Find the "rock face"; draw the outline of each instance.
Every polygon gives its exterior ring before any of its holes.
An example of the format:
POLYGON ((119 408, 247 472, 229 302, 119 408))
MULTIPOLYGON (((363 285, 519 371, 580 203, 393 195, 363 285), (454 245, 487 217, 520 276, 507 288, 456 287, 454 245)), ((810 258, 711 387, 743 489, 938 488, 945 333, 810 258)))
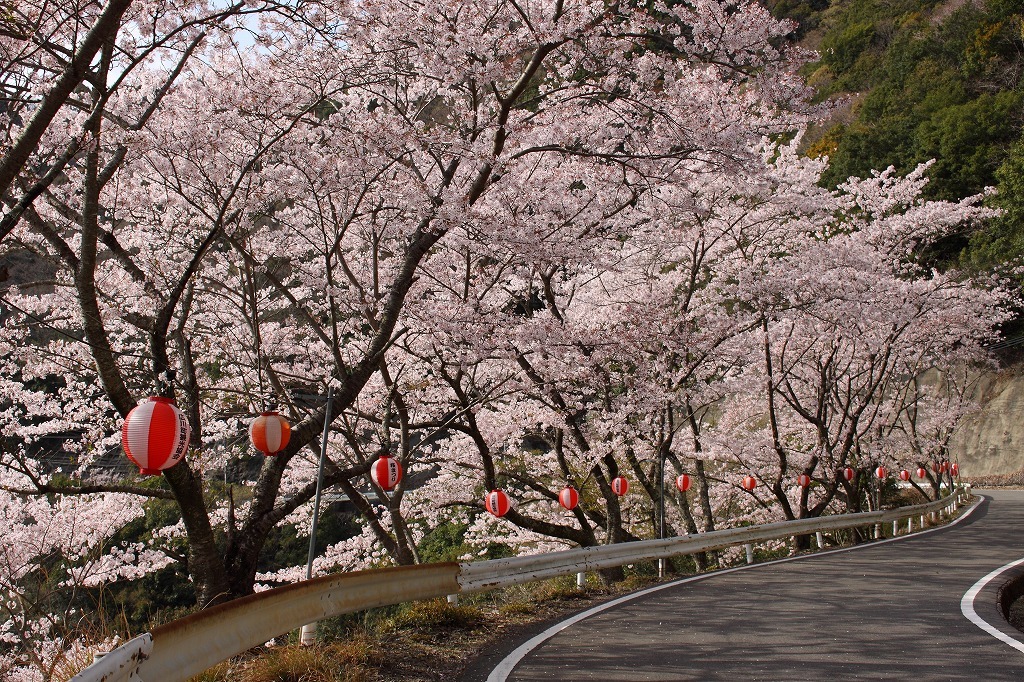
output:
POLYGON ((987 373, 979 382, 976 395, 983 408, 979 412, 967 418, 950 443, 950 455, 959 461, 963 475, 970 477, 1005 475, 1024 470, 1024 376, 1018 371, 1008 370, 1000 372, 987 373))

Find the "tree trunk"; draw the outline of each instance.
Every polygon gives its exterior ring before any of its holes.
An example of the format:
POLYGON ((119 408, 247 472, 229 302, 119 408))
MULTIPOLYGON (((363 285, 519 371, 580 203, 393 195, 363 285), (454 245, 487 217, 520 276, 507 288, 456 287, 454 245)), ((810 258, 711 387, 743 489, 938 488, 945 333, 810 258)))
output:
POLYGON ((169 483, 181 512, 188 539, 188 570, 195 588, 197 605, 202 609, 252 592, 251 581, 247 592, 237 593, 237 587, 230 586, 224 561, 223 550, 216 541, 209 521, 200 483, 187 462, 184 458, 180 463, 163 473, 169 483))

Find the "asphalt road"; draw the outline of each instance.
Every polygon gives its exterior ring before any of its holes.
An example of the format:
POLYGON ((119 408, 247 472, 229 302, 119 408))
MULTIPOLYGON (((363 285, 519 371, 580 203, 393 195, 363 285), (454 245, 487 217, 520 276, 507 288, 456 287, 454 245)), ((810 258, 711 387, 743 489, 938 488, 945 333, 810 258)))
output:
MULTIPOLYGON (((918 537, 729 573, 715 574, 637 597, 579 621, 539 645, 517 664, 508 679, 517 682, 541 680, 853 680, 1024 680, 1024 654, 984 632, 961 613, 960 601, 965 592, 989 572, 1024 556, 1024 491, 985 491, 986 501, 960 524, 918 537)), ((998 579, 980 593, 975 602, 978 615, 1019 641, 1024 637, 1002 621, 994 602, 998 579)), ((522 642, 508 642, 509 651, 522 642)))

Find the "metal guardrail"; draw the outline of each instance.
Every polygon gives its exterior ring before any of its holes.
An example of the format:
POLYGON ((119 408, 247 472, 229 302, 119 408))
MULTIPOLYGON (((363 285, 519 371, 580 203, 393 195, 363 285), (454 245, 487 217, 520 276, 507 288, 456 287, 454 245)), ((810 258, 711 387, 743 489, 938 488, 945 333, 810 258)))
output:
POLYGON ((873 525, 955 509, 967 493, 960 488, 948 497, 925 504, 872 512, 828 516, 751 526, 669 538, 567 550, 542 554, 476 562, 419 565, 331 575, 255 594, 167 623, 116 648, 74 677, 71 682, 182 682, 223 661, 303 625, 333 616, 399 603, 481 591, 504 586, 653 560, 801 535, 873 525))

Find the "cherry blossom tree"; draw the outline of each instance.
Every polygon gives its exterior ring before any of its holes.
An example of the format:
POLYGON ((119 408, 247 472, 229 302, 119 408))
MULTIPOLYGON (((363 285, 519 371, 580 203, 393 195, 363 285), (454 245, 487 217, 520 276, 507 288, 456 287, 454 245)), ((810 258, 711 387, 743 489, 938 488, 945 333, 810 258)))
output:
MULTIPOLYGON (((111 543, 111 536, 144 514, 143 498, 125 493, 97 493, 92 495, 55 497, 5 495, 0 498, 0 521, 10 533, 16 533, 16 541, 5 542, 0 550, 0 597, 5 618, 0 629, 0 671, 7 680, 31 680, 67 677, 87 662, 85 647, 94 642, 84 642, 77 626, 80 618, 77 594, 90 587, 122 578, 129 579, 169 564, 170 558, 141 542, 111 543)), ((18 485, 16 474, 4 470, 0 475, 4 485, 18 485)))
MULTIPOLYGON (((19 220, 33 218, 31 209, 36 199, 64 180, 63 173, 81 163, 104 124, 129 134, 144 128, 195 53, 216 40, 228 48, 233 42, 232 34, 259 15, 270 12, 292 14, 291 7, 273 2, 240 2, 213 4, 202 2, 138 2, 111 0, 107 3, 43 2, 30 1, 4 4, 0 20, 0 91, 4 92, 3 156, 0 160, 0 191, 6 210, 0 222, 0 240, 10 234, 19 220)), ((98 176, 97 184, 104 185, 124 158, 128 146, 115 144, 98 176)))
MULTIPOLYGON (((932 408, 913 377, 969 362, 999 316, 1000 291, 916 266, 914 255, 927 241, 986 213, 974 199, 954 204, 921 201, 923 169, 903 179, 888 170, 830 192, 817 186, 826 161, 802 158, 786 139, 814 114, 796 70, 805 55, 776 48, 791 28, 754 3, 714 2, 654 6, 559 0, 530 4, 501 0, 487 3, 244 3, 216 8, 138 2, 126 6, 93 53, 61 4, 27 12, 32 32, 0 36, 12 98, 0 242, 5 254, 30 253, 36 270, 5 285, 0 300, 0 376, 5 402, 0 488, 8 525, 39 531, 44 514, 83 532, 59 545, 26 540, 5 561, 5 642, 63 636, 68 617, 22 610, 22 593, 43 567, 38 557, 59 552, 73 588, 84 588, 184 561, 201 607, 305 575, 302 566, 266 566, 264 549, 274 530, 289 525, 308 535, 321 445, 325 448, 324 484, 342 491, 362 520, 362 532, 320 551, 315 571, 418 562, 423 536, 443 523, 458 523, 478 552, 497 542, 522 552, 634 539, 750 521, 820 515, 839 498, 859 505, 860 495, 837 476, 837 467, 894 461, 901 448, 932 448, 959 412, 932 408), (119 425, 141 397, 156 391, 176 399, 192 426, 190 454, 158 479, 101 473, 119 447, 119 425), (231 462, 251 463, 246 423, 273 402, 293 423, 289 446, 240 477, 228 476, 231 462), (173 502, 181 516, 143 540, 109 540, 155 501, 173 502), (371 462, 385 452, 399 458, 407 474, 396 489, 384 491, 368 476, 371 462), (46 88, 46 74, 67 73, 79 53, 90 69, 66 95, 46 88), (520 504, 500 521, 483 512, 482 495, 506 487, 520 504), (59 472, 40 455, 48 438, 58 440, 69 471, 59 472), (570 513, 557 505, 558 490, 568 483, 581 489, 581 504, 570 513), (693 495, 661 494, 684 471, 697 479, 693 495), (751 496, 736 485, 749 470, 765 483, 751 496), (610 486, 619 474, 635 483, 621 500, 610 486), (808 490, 791 484, 799 471, 816 479, 808 490)), ((97 26, 112 4, 82 15, 82 26, 97 26)), ((54 658, 25 648, 17 665, 54 658)))
MULTIPOLYGON (((416 6, 398 3, 298 5, 246 20, 233 18, 265 7, 246 5, 216 13, 225 30, 214 31, 200 6, 131 5, 130 28, 108 41, 87 82, 87 99, 60 108, 32 150, 45 163, 43 181, 6 198, 5 243, 48 264, 46 275, 5 289, 4 355, 12 408, 5 416, 18 444, 4 450, 4 465, 22 477, 6 487, 15 494, 81 495, 116 492, 177 501, 189 550, 188 565, 200 606, 251 592, 266 535, 310 500, 315 489, 312 460, 323 421, 335 424, 325 482, 349 493, 395 561, 415 560, 415 533, 404 526, 399 488, 385 523, 358 489, 374 454, 392 446, 393 430, 412 469, 412 415, 402 380, 423 375, 389 359, 399 341, 414 333, 407 303, 429 295, 422 274, 433 259, 449 259, 447 239, 457 231, 516 250, 517 287, 539 273, 546 282, 583 259, 589 244, 627 234, 638 220, 633 207, 658 186, 743 166, 762 137, 794 126, 804 93, 790 56, 772 46, 788 29, 755 4, 608 8, 602 3, 557 1, 525 7, 513 2, 416 6), (155 386, 179 401, 192 426, 192 451, 186 462, 164 472, 167 486, 89 478, 89 466, 116 446, 119 421, 155 386), (295 421, 290 446, 265 464, 238 501, 231 487, 216 489, 214 469, 239 452, 242 416, 260 410, 266 393, 274 393, 295 421), (80 467, 69 483, 56 479, 33 457, 39 437, 75 433, 66 445, 80 467), (308 410, 291 398, 295 387, 320 394, 334 385, 334 402, 308 410), (241 30, 253 34, 250 50, 235 42, 241 30), (86 133, 69 146, 67 130, 86 133)), ((514 360, 526 377, 538 367, 535 336, 562 326, 554 312, 521 324, 514 360)), ((613 517, 612 535, 630 537, 613 517)), ((554 402, 561 423, 573 415, 554 402)), ((556 400, 533 381, 533 394, 556 400)), ((604 490, 610 518, 617 501, 604 490)), ((446 411, 423 422, 442 425, 446 411)), ((602 445, 608 474, 616 467, 602 445)))
POLYGON ((756 272, 758 279, 747 284, 748 306, 757 312, 761 328, 748 335, 752 357, 759 346, 761 362, 748 364, 736 378, 737 389, 723 411, 724 445, 742 466, 755 470, 787 519, 819 515, 841 494, 855 511, 860 508, 861 492, 878 464, 891 468, 908 454, 887 440, 886 415, 900 412, 908 380, 933 367, 951 368, 983 355, 980 348, 1002 316, 999 291, 976 284, 954 273, 925 272, 915 265, 913 254, 926 242, 965 221, 987 215, 977 196, 956 204, 920 200, 924 166, 903 179, 890 170, 863 180, 849 180, 827 206, 839 220, 816 225, 814 232, 787 241, 787 251, 756 272), (803 472, 817 482, 811 487, 796 487, 794 478, 803 472), (861 473, 849 484, 840 472, 849 465, 861 473))
POLYGON ((890 412, 885 416, 884 429, 898 460, 911 471, 911 486, 927 497, 938 499, 942 494, 943 482, 951 489, 955 483, 950 465, 943 471, 942 464, 951 465, 954 461, 950 451, 951 440, 963 422, 981 408, 976 399, 978 383, 986 366, 975 356, 941 367, 929 367, 911 376, 891 403, 890 412), (923 469, 926 473, 923 479, 918 478, 915 469, 923 469))

